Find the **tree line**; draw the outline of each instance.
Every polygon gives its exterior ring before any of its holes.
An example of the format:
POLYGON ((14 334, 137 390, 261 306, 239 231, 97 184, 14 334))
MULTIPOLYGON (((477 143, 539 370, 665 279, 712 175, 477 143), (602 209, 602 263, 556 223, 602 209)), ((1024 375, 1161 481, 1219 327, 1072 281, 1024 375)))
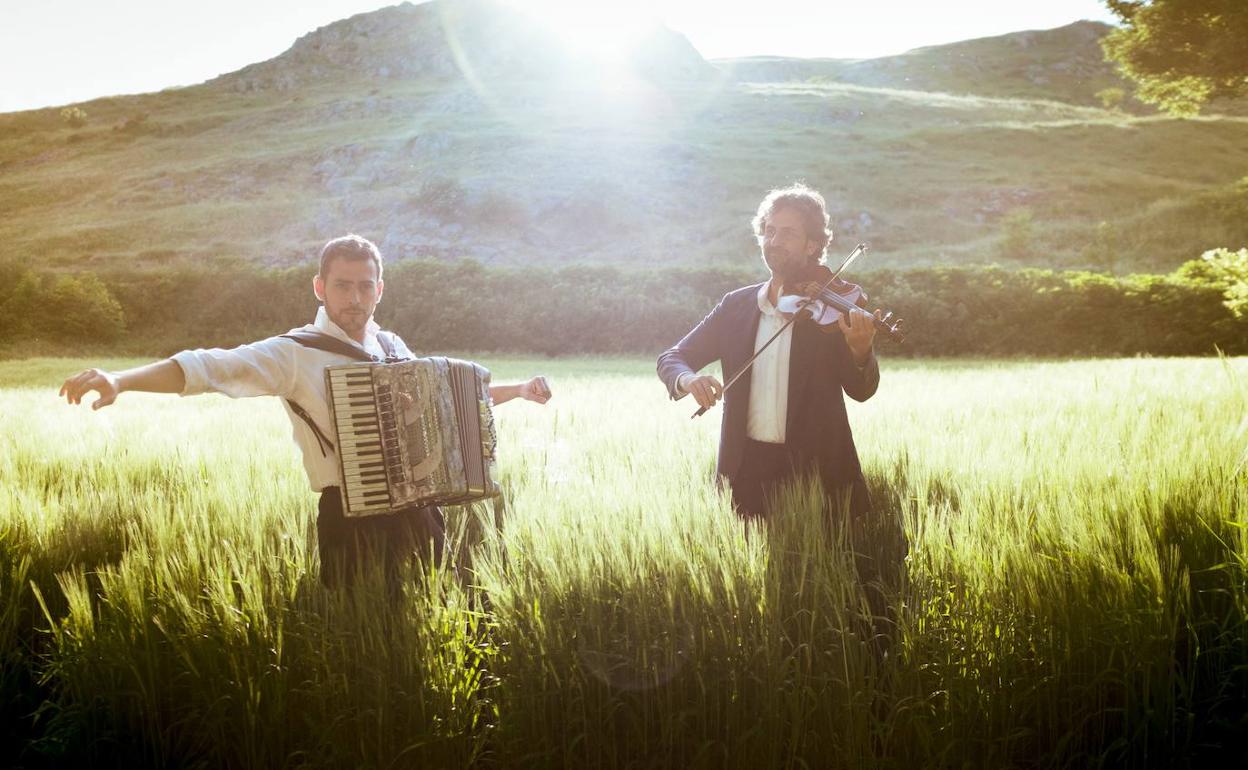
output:
MULTIPOLYGON (((1248 252, 1220 249, 1184 264, 1172 273, 1117 276, 1095 272, 972 266, 863 271, 859 276, 873 307, 882 307, 907 320, 907 342, 886 347, 887 356, 1057 356, 1192 355, 1248 353, 1248 252)), ((401 334, 416 352, 471 351, 553 355, 656 354, 676 342, 730 290, 766 278, 758 271, 719 268, 634 270, 607 266, 487 267, 475 262, 412 261, 386 266, 385 295, 376 313, 380 324, 401 334)), ((308 269, 269 270, 243 264, 173 270, 59 274, 10 263, 0 265, 0 348, 10 356, 91 353, 162 355, 187 347, 230 346, 279 333, 311 321, 316 308, 308 269)))

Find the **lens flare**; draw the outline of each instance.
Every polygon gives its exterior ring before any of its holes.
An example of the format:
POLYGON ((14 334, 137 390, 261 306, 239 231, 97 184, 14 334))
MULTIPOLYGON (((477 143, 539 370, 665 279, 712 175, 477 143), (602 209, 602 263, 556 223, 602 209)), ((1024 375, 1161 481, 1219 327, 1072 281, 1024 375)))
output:
POLYGON ((622 61, 634 53, 647 34, 659 24, 658 19, 645 2, 618 3, 569 0, 510 0, 510 4, 547 28, 571 54, 603 62, 622 61))

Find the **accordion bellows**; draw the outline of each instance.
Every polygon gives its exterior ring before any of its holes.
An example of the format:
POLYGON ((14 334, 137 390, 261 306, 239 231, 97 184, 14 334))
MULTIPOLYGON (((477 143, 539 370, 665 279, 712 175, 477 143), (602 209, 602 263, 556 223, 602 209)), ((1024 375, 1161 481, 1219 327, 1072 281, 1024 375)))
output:
POLYGON ((441 504, 463 504, 499 495, 495 466, 496 439, 488 390, 490 371, 473 363, 450 358, 433 357, 392 363, 358 363, 326 367, 326 376, 337 440, 340 480, 346 517, 380 515, 414 507, 441 504))

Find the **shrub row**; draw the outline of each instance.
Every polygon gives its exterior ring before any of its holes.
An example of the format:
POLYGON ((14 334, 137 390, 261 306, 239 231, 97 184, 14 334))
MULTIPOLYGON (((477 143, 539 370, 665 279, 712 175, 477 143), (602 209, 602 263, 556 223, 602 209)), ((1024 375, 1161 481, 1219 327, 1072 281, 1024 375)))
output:
MULTIPOLYGON (((1243 311, 1244 277, 1235 272, 1248 254, 1219 249, 1166 275, 1111 276, 1097 273, 987 267, 952 267, 875 271, 860 275, 873 307, 885 307, 907 320, 908 340, 887 355, 1029 355, 1042 356, 1187 355, 1248 353, 1248 319, 1243 311)), ((417 262, 389 265, 378 321, 401 334, 416 351, 465 350, 549 354, 655 354, 674 343, 730 289, 761 280, 758 274, 721 268, 636 270, 594 266, 550 268, 488 268, 474 262, 417 262)), ((227 346, 278 333, 310 321, 316 308, 308 269, 273 271, 240 265, 164 272, 52 275, 0 265, 0 346, 38 345, 138 353, 168 353, 184 347, 227 346)))

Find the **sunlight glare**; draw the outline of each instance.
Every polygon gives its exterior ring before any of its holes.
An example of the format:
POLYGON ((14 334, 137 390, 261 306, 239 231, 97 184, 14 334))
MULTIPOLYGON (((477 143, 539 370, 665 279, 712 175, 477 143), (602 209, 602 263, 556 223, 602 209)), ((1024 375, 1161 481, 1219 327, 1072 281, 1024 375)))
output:
POLYGON ((568 0, 510 0, 514 5, 530 15, 551 32, 576 56, 608 61, 623 61, 629 57, 658 22, 653 10, 654 2, 639 2, 623 3, 568 0))

